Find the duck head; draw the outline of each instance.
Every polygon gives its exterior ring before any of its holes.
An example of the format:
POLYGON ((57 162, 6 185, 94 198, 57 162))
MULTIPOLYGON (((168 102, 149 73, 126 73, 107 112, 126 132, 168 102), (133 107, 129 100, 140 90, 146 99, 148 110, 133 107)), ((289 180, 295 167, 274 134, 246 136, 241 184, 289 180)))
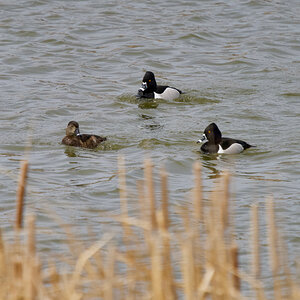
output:
POLYGON ((211 123, 206 127, 204 131, 203 136, 201 139, 199 139, 197 143, 201 143, 207 140, 212 143, 214 144, 218 144, 221 142, 222 136, 221 132, 218 127, 215 123, 211 123))
POLYGON ((69 136, 78 136, 80 135, 79 126, 78 122, 74 121, 70 121, 67 126, 66 131, 66 135, 69 136))
POLYGON ((154 73, 150 71, 147 71, 144 76, 142 82, 142 84, 139 90, 138 89, 138 94, 137 96, 141 97, 146 94, 152 93, 156 90, 157 86, 157 84, 155 78, 154 73))

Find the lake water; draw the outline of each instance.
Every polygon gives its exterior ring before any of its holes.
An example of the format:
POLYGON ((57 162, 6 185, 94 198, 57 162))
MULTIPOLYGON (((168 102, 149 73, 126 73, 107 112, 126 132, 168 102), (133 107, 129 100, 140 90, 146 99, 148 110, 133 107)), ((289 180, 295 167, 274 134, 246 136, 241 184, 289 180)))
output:
MULTIPOLYGON (((198 160, 203 164, 203 181, 206 198, 221 173, 228 169, 232 174, 232 190, 235 206, 237 240, 240 247, 242 264, 247 264, 249 249, 249 220, 250 206, 256 202, 263 208, 266 196, 274 195, 279 227, 285 235, 291 255, 291 263, 300 251, 300 146, 300 84, 300 6, 298 0, 282 1, 245 0, 241 1, 95 1, 30 1, 2 1, 0 5, 1 62, 0 81, 1 96, 0 123, 1 134, 0 153, 0 214, 1 228, 9 235, 12 231, 15 214, 15 194, 20 164, 26 153, 30 163, 26 202, 26 213, 36 213, 39 236, 39 246, 42 252, 63 250, 65 243, 65 234, 57 224, 57 217, 63 223, 72 224, 79 238, 89 241, 88 228, 92 228, 98 238, 102 236, 104 225, 113 224, 110 216, 119 213, 117 159, 120 154, 125 155, 128 188, 134 192, 137 180, 142 178, 144 158, 150 155, 156 167, 155 175, 163 164, 168 172, 172 206, 185 205, 190 201, 189 193, 193 185, 193 163, 198 160), (225 156, 208 156, 200 153, 197 141, 202 135, 204 128, 214 121, 225 136, 243 139, 256 146, 239 155, 225 156), (135 96, 146 70, 154 71, 158 84, 170 84, 186 92, 181 99, 170 101, 159 100, 155 109, 140 108, 135 96), (60 144, 69 120, 79 121, 81 132, 108 136, 108 142, 97 150, 73 149, 60 144)), ((137 205, 133 194, 129 206, 132 216, 137 215, 137 205)))

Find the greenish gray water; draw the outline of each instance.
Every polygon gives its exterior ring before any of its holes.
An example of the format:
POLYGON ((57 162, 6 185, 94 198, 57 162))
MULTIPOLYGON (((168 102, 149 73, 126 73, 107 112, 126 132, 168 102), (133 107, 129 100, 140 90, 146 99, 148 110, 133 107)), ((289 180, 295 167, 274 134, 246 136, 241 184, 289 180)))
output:
MULTIPOLYGON (((1 228, 10 234, 15 214, 15 192, 20 163, 24 156, 26 145, 32 143, 29 153, 30 169, 25 212, 35 212, 40 235, 39 246, 42 251, 60 251, 65 246, 65 235, 53 219, 58 215, 63 223, 72 224, 81 240, 91 241, 86 228, 91 227, 99 238, 106 224, 113 224, 109 215, 119 213, 117 158, 121 153, 126 157, 127 182, 131 191, 135 190, 136 181, 142 177, 144 157, 151 156, 156 166, 165 165, 168 172, 172 205, 185 205, 189 200, 188 196, 193 184, 192 165, 197 160, 203 164, 203 180, 206 197, 221 173, 226 169, 233 173, 232 190, 235 200, 237 239, 241 249, 241 262, 246 265, 249 258, 249 209, 251 204, 258 203, 262 206, 267 195, 274 195, 280 227, 286 237, 291 254, 300 253, 299 155, 300 133, 299 129, 300 71, 300 7, 298 1, 177 1, 41 1, 5 1, 0 4, 1 62, 0 82, 1 94, 0 126, 1 130, 0 157, 0 212, 1 228), (239 138, 257 146, 239 155, 211 157, 200 153, 196 142, 209 122, 216 122, 224 135, 239 138), (135 97, 145 70, 153 70, 159 83, 174 85, 186 92, 182 98, 171 102, 160 100, 155 108, 140 106, 135 97), (60 144, 69 120, 78 120, 82 133, 92 133, 107 136, 109 141, 97 150, 71 149, 60 144)), ((129 202, 132 216, 137 214, 136 201, 129 202)))

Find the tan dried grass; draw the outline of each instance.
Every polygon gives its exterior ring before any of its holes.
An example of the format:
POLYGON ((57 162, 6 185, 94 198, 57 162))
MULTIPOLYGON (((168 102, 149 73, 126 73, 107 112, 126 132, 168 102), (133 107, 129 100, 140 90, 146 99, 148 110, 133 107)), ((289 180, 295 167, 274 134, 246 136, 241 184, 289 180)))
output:
POLYGON ((161 180, 160 193, 154 191, 153 166, 150 158, 145 161, 145 179, 137 182, 139 213, 136 217, 129 216, 124 158, 119 158, 119 178, 121 214, 118 219, 122 228, 122 237, 117 239, 113 234, 106 234, 98 241, 79 254, 69 273, 56 268, 55 258, 49 258, 48 263, 41 264, 36 248, 35 217, 27 218, 25 229, 22 229, 25 191, 28 163, 23 164, 18 189, 15 239, 14 243, 4 242, 0 231, 0 299, 16 300, 47 299, 166 299, 194 299, 231 300, 249 299, 241 292, 241 284, 246 281, 252 291, 253 297, 260 300, 271 299, 281 299, 296 300, 300 299, 300 290, 288 266, 287 252, 275 222, 274 209, 274 202, 272 198, 267 198, 266 221, 268 228, 268 239, 270 266, 273 282, 272 294, 264 289, 260 273, 261 265, 260 256, 258 206, 254 205, 251 210, 252 214, 252 254, 251 275, 244 274, 241 270, 239 262, 239 250, 234 238, 233 217, 231 213, 229 189, 230 175, 225 173, 207 201, 203 200, 201 173, 201 165, 197 162, 194 167, 195 184, 191 204, 179 209, 182 225, 180 232, 176 232, 173 228, 169 214, 170 206, 166 171, 161 169, 160 176, 161 180))

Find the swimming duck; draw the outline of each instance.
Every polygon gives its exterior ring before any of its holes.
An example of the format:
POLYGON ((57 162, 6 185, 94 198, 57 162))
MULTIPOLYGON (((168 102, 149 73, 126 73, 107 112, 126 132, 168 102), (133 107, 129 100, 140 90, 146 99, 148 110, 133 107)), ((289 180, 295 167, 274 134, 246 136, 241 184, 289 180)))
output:
POLYGON ((157 85, 154 74, 153 72, 147 71, 144 76, 142 81, 142 85, 138 91, 137 97, 140 98, 151 98, 158 99, 173 100, 179 97, 182 92, 178 89, 174 88, 175 87, 157 85))
POLYGON ((106 137, 101 137, 96 135, 86 134, 80 134, 79 130, 79 126, 78 122, 74 121, 70 121, 67 126, 66 131, 66 135, 62 140, 62 144, 70 146, 81 147, 92 149, 97 147, 99 144, 107 139, 106 137))
POLYGON ((200 149, 203 153, 207 153, 211 154, 215 153, 234 154, 239 153, 248 148, 253 147, 253 146, 241 140, 223 137, 222 136, 221 132, 215 123, 209 124, 204 131, 203 137, 196 143, 200 143, 206 140, 209 140, 203 144, 200 149))

